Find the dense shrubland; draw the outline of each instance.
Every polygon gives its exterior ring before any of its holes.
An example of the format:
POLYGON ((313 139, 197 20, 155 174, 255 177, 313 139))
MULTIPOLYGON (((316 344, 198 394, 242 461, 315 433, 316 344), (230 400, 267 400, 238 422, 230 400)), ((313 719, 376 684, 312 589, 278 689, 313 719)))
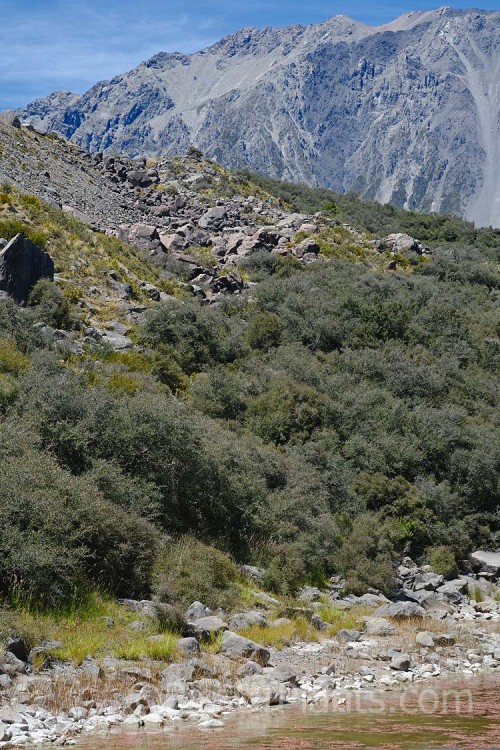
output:
MULTIPOLYGON (((431 260, 408 272, 378 273, 365 264, 334 260, 305 267, 259 254, 247 260, 245 272, 260 282, 249 297, 230 297, 219 309, 175 300, 156 305, 136 333, 137 350, 121 354, 95 348, 78 357, 58 349, 49 330, 34 324, 43 319, 54 327, 75 327, 75 317, 67 298, 45 281, 35 290, 25 310, 0 301, 0 593, 8 599, 52 606, 86 595, 92 589, 125 596, 158 595, 161 599, 185 605, 189 598, 202 598, 216 606, 232 600, 240 583, 233 562, 253 562, 266 567, 266 587, 291 595, 304 581, 319 581, 335 571, 345 575, 353 592, 372 586, 390 593, 393 562, 406 553, 451 575, 474 545, 500 545, 500 446, 498 373, 500 362, 500 274, 492 261, 500 245, 496 231, 475 230, 459 220, 424 217, 344 199, 338 202, 342 218, 358 217, 360 225, 410 230, 423 240, 422 226, 443 243, 431 260), (440 235, 454 225, 460 245, 440 235)), ((311 210, 322 206, 319 194, 307 191, 307 205, 282 187, 283 197, 311 210)))

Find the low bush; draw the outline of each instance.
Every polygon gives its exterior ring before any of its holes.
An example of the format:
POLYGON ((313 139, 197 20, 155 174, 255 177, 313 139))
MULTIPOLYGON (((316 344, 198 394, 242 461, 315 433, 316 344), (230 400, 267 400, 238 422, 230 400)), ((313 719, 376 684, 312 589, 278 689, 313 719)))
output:
POLYGON ((91 587, 99 587, 120 596, 144 596, 148 594, 157 538, 156 532, 147 522, 103 498, 95 484, 86 478, 72 476, 60 468, 51 456, 42 454, 33 449, 11 446, 0 448, 2 470, 0 474, 0 516, 2 520, 2 532, 0 536, 0 594, 8 598, 15 594, 18 600, 47 607, 58 606, 79 598, 91 587))
POLYGON ((28 305, 36 311, 37 317, 48 325, 58 329, 69 329, 73 327, 75 323, 74 317, 72 316, 70 304, 68 300, 57 285, 47 279, 41 279, 35 285, 30 293, 28 301, 28 305))
POLYGON ((443 575, 447 579, 451 579, 456 577, 460 573, 454 551, 449 546, 437 546, 428 551, 426 561, 436 573, 443 575))
POLYGON ((346 590, 351 593, 360 594, 366 593, 367 589, 371 587, 379 590, 386 595, 391 596, 394 592, 394 569, 391 561, 395 556, 379 518, 371 514, 361 514, 347 522, 340 533, 340 544, 334 556, 334 566, 346 578, 346 590))
POLYGON ((226 610, 231 609, 237 598, 239 574, 236 566, 226 554, 195 539, 188 537, 184 537, 166 545, 157 558, 154 574, 154 588, 156 596, 164 602, 186 606, 197 600, 212 608, 222 607, 226 610))

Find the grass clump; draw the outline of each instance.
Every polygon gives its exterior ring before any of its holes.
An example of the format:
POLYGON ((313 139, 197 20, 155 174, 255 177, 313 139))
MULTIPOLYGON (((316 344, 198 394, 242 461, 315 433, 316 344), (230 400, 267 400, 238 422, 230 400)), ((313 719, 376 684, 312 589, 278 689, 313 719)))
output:
POLYGON ((362 629, 363 625, 364 619, 373 613, 373 608, 365 606, 354 606, 348 610, 344 610, 336 607, 334 603, 326 603, 317 611, 323 620, 331 624, 331 626, 328 631, 328 635, 332 636, 337 634, 341 629, 362 629))
POLYGON ((129 660, 133 660, 150 659, 158 661, 169 661, 175 659, 178 639, 178 636, 169 633, 165 633, 160 635, 138 637, 125 639, 113 648, 113 655, 117 658, 129 660))
MULTIPOLYGON (((99 659, 108 656, 120 659, 132 660, 149 659, 161 661, 168 661, 174 658, 179 635, 166 629, 166 623, 159 618, 143 617, 144 628, 136 631, 131 624, 139 618, 138 614, 127 610, 107 594, 93 592, 85 597, 59 609, 43 610, 27 605, 0 609, 0 644, 10 636, 21 636, 26 642, 29 649, 46 640, 61 642, 62 646, 49 651, 48 655, 57 660, 68 661, 78 666, 87 658, 99 659)), ((43 664, 46 654, 40 657, 39 668, 43 664)))
POLYGON ((256 625, 239 631, 239 635, 249 639, 267 647, 271 647, 281 650, 286 646, 299 641, 315 642, 319 640, 319 633, 305 617, 299 616, 290 621, 264 627, 256 625))

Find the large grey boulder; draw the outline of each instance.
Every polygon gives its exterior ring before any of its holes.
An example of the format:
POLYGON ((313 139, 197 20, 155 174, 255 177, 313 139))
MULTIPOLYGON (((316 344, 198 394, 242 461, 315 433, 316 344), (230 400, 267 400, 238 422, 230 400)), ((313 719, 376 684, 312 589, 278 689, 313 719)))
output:
POLYGON ((155 226, 143 223, 136 223, 131 225, 120 225, 118 229, 118 238, 123 241, 131 244, 139 249, 150 251, 158 251, 162 250, 162 245, 160 240, 160 236, 155 226))
POLYGON ((441 595, 435 592, 428 592, 428 595, 418 602, 429 614, 434 613, 451 613, 455 611, 455 606, 441 595))
POLYGON ((427 631, 421 631, 416 634, 415 640, 418 645, 428 648, 434 648, 434 633, 427 631))
POLYGON ((29 657, 29 652, 26 645, 25 641, 21 638, 17 637, 12 637, 7 639, 6 646, 6 651, 11 653, 21 661, 23 662, 27 662, 29 657))
POLYGON ((322 593, 320 589, 316 587, 306 586, 299 592, 298 598, 300 601, 311 602, 319 601, 322 597, 322 593))
POLYGON ((187 610, 186 615, 188 621, 195 621, 202 618, 212 616, 212 610, 208 607, 202 603, 198 601, 194 601, 187 610))
POLYGON ((407 671, 410 667, 412 662, 411 658, 408 654, 402 653, 400 654, 395 654, 392 658, 390 662, 390 667, 397 671, 407 671))
POLYGON ((145 188, 151 185, 153 181, 149 175, 142 170, 138 169, 129 171, 126 175, 127 179, 133 186, 145 188))
POLYGON ((414 579, 413 584, 415 591, 419 591, 423 590, 428 591, 435 591, 440 586, 444 584, 444 579, 442 575, 437 574, 430 572, 423 572, 416 575, 414 579))
POLYGON ((21 233, 18 233, 6 246, 0 253, 0 298, 8 297, 20 304, 26 304, 29 294, 33 287, 40 279, 45 278, 54 281, 54 263, 49 254, 43 251, 21 233))
POLYGON ((216 616, 209 616, 198 619, 193 622, 189 622, 187 626, 187 634, 196 638, 203 640, 208 640, 219 635, 219 634, 228 629, 228 625, 220 618, 216 616))
POLYGON ((237 675, 241 678, 247 677, 255 675, 259 675, 263 673, 263 669, 260 665, 253 661, 249 660, 238 669, 237 675))
POLYGON ((200 648, 199 643, 197 639, 193 637, 180 638, 177 644, 177 650, 183 654, 189 656, 197 656, 200 652, 200 648))
POLYGON ((222 638, 221 651, 224 655, 234 659, 249 659, 256 662, 262 667, 266 666, 270 658, 270 654, 269 650, 249 639, 247 639, 231 631, 226 631, 222 638))
POLYGON ((450 634, 443 634, 426 631, 419 631, 415 638, 416 643, 427 648, 433 648, 437 646, 445 647, 454 645, 455 641, 455 637, 450 634))
POLYGON ((227 214, 225 206, 217 206, 210 209, 204 214, 203 214, 198 223, 198 226, 203 229, 212 228, 223 228, 227 222, 227 214))
MULTIPOLYGON (((264 577, 265 573, 265 569, 250 565, 240 565, 240 571, 242 575, 258 583, 261 583, 264 577)), ((228 244, 229 247, 229 241, 228 244)))
POLYGON ((500 574, 500 551, 492 552, 494 551, 483 551, 479 550, 472 553, 470 557, 473 565, 478 571, 490 573, 498 577, 500 574))
POLYGON ((303 258, 306 254, 310 254, 317 255, 320 251, 320 247, 318 243, 312 238, 307 238, 292 248, 292 253, 298 258, 303 258))
POLYGON ((382 637, 393 635, 396 631, 395 626, 383 617, 368 617, 365 621, 365 631, 367 635, 374 636, 384 636, 382 637))
POLYGON ((455 579, 444 584, 437 589, 437 595, 446 601, 452 604, 458 604, 464 600, 469 585, 468 581, 465 577, 464 579, 455 579))
POLYGON ((242 630, 253 626, 266 627, 268 624, 268 620, 261 612, 253 611, 250 611, 236 614, 229 620, 229 626, 234 630, 242 630))
POLYGON ((235 689, 238 694, 254 704, 259 704, 277 705, 286 702, 286 686, 277 680, 271 678, 267 675, 255 675, 242 678, 236 683, 235 689))
POLYGON ((6 674, 10 676, 13 676, 17 674, 23 674, 27 672, 26 664, 15 656, 12 652, 6 651, 0 659, 0 674, 6 674))
POLYGON ((378 617, 390 617, 396 619, 423 618, 426 613, 423 607, 414 602, 394 602, 389 604, 381 606, 375 611, 374 615, 378 617))
POLYGON ((390 248, 393 252, 398 253, 414 252, 420 255, 430 254, 430 249, 418 240, 405 233, 396 233, 388 236, 383 240, 384 244, 390 248))

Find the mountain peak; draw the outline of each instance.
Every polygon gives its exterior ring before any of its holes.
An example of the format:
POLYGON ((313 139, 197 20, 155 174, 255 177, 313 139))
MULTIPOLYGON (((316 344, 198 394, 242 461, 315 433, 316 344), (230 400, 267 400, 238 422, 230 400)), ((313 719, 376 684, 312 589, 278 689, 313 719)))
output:
POLYGON ((329 187, 338 191, 357 191, 364 197, 415 209, 444 211, 459 214, 483 224, 500 225, 500 184, 493 166, 500 162, 500 94, 497 85, 500 62, 500 13, 495 11, 440 9, 407 13, 385 26, 371 27, 341 14, 311 26, 244 28, 194 55, 160 52, 128 73, 94 87, 81 97, 64 91, 33 103, 20 113, 24 119, 57 131, 92 151, 121 151, 129 155, 173 155, 184 152, 191 143, 228 167, 247 167, 276 177, 329 187))

